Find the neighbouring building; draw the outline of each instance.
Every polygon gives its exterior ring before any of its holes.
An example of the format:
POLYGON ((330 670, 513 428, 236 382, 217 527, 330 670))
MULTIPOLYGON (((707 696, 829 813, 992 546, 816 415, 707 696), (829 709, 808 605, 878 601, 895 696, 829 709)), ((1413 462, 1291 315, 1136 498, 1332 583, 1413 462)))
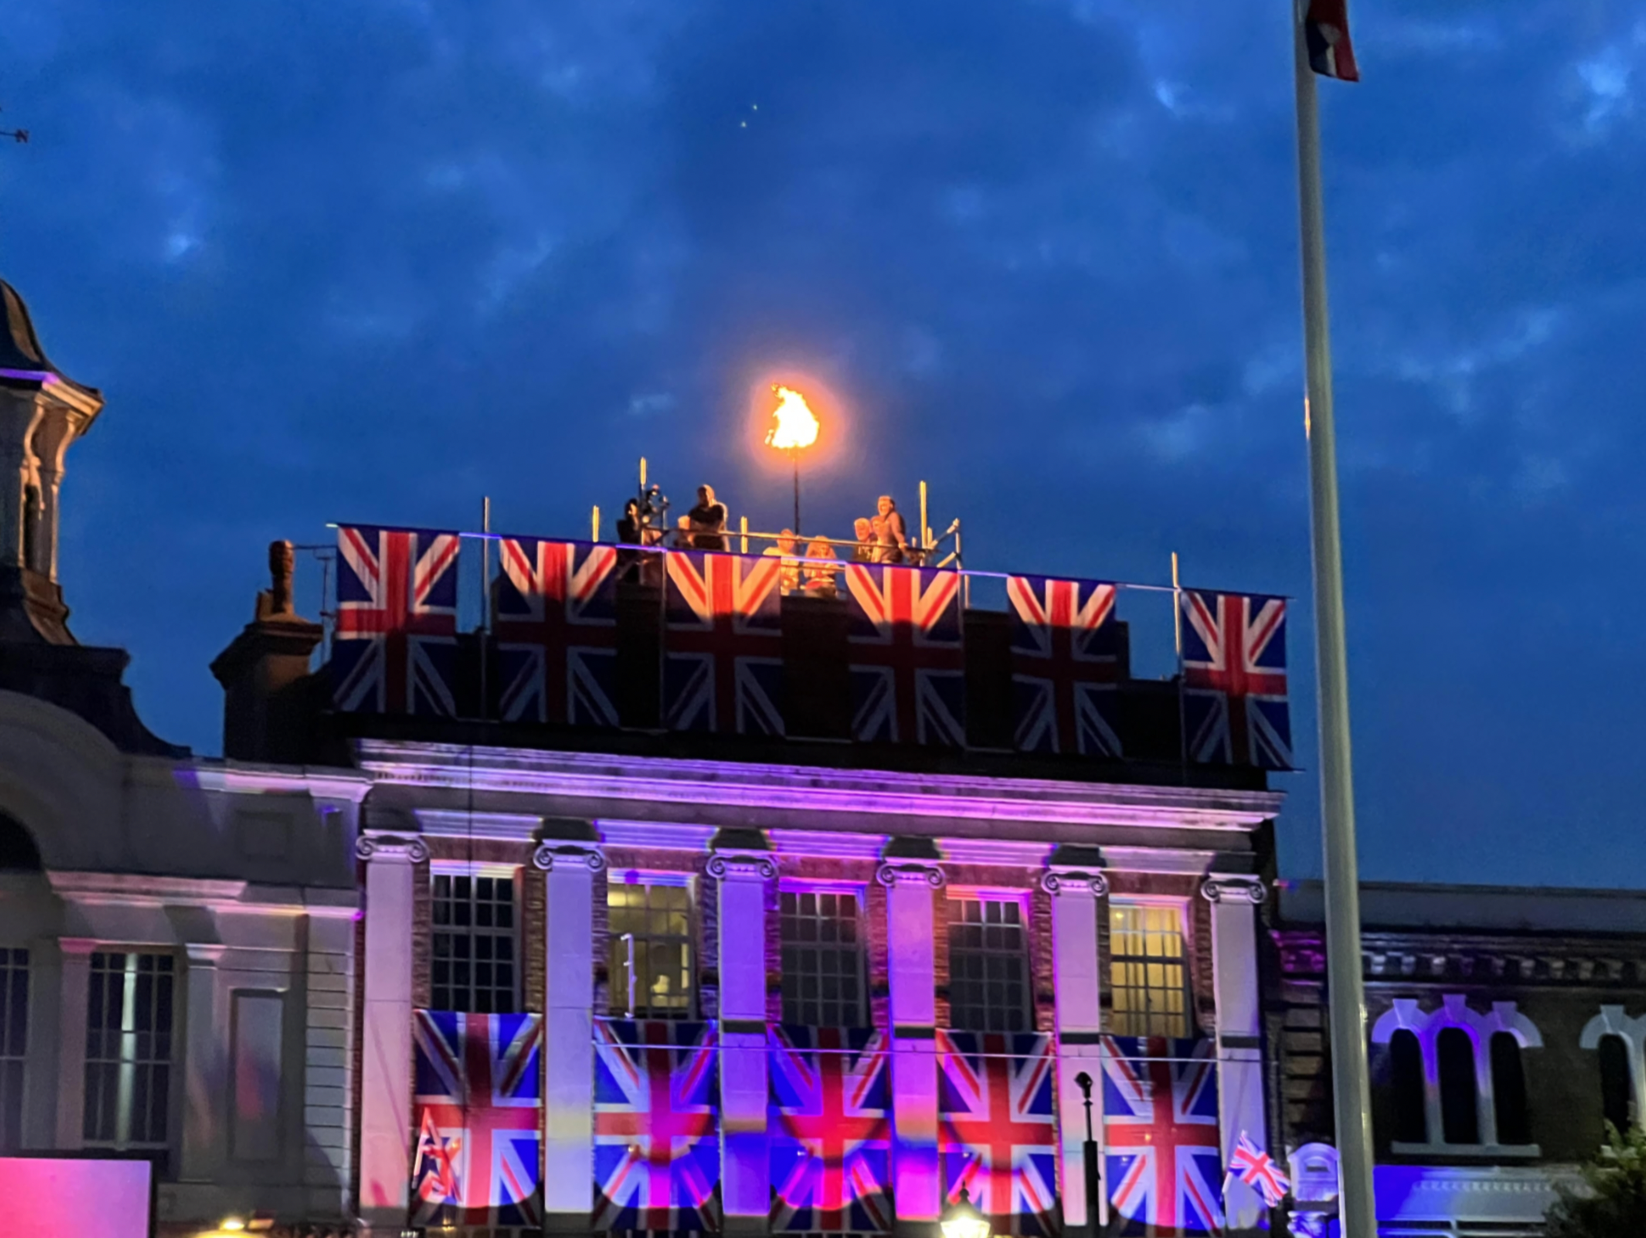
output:
MULTIPOLYGON (((1646 893, 1488 887, 1365 884, 1361 896, 1379 1231, 1387 1235, 1538 1235, 1557 1182, 1575 1180, 1574 1167, 1600 1147, 1607 1120, 1622 1130, 1639 1121, 1646 1098, 1646 893)), ((1274 966, 1266 1002, 1266 1032, 1273 1054, 1275 1108, 1285 1146, 1328 1159, 1333 1138, 1321 894, 1316 883, 1282 883, 1273 915, 1274 966)))

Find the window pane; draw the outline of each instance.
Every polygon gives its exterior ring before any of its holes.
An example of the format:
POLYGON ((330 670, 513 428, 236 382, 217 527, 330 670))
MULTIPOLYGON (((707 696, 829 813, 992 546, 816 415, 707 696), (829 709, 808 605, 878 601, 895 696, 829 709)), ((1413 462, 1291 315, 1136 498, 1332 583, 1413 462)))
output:
POLYGON ((949 908, 950 988, 950 1026, 958 1030, 989 1031, 1020 1030, 1028 1026, 1028 980, 1026 944, 1020 905, 1014 898, 952 897, 949 908))
POLYGON ((510 877, 437 874, 431 878, 434 970, 434 993, 430 994, 436 1008, 467 1013, 511 1012, 517 1006, 514 969, 492 965, 494 960, 513 960, 515 953, 515 881, 510 877))
POLYGON ((1187 974, 1180 907, 1162 904, 1114 902, 1110 903, 1111 1003, 1110 1030, 1119 1035, 1181 1037, 1190 1036, 1187 974))
POLYGON ((171 956, 99 952, 93 955, 90 981, 82 1133, 89 1145, 118 1149, 164 1151, 168 1143, 174 966, 171 956))
POLYGON ((1479 1145, 1478 1103, 1473 1042, 1468 1033, 1457 1027, 1446 1027, 1436 1039, 1444 1142, 1450 1144, 1479 1145))
POLYGON ((608 1005, 612 1014, 622 1016, 629 1010, 629 967, 632 938, 634 1017, 689 1018, 693 994, 690 892, 685 886, 629 884, 608 886, 608 1005))
POLYGON ((780 929, 785 952, 782 985, 784 1022, 796 1024, 834 1026, 865 1026, 869 1013, 860 998, 859 980, 864 965, 857 929, 860 905, 856 892, 783 892, 780 929))

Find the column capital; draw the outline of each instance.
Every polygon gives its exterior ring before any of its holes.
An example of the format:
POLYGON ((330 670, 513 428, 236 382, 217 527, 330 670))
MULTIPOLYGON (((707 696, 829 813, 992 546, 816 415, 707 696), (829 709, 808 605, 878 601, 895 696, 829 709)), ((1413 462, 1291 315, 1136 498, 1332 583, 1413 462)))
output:
POLYGON ((429 858, 427 845, 419 838, 383 834, 379 835, 362 835, 357 839, 355 851, 358 858, 370 862, 376 860, 400 860, 416 864, 429 858))
POLYGON ((1050 868, 1043 874, 1040 884, 1047 893, 1054 895, 1090 895, 1096 897, 1105 896, 1109 891, 1109 884, 1103 871, 1059 866, 1050 868))
POLYGON ((1267 888, 1261 879, 1252 876, 1232 875, 1214 875, 1205 879, 1200 886, 1200 895, 1213 903, 1219 903, 1226 900, 1247 901, 1254 905, 1261 905, 1267 898, 1267 888))
POLYGON ((100 943, 95 939, 75 937, 60 937, 55 940, 61 954, 67 956, 88 956, 98 949, 100 943))
POLYGON ((707 872, 721 881, 744 879, 769 880, 778 877, 777 865, 768 853, 753 851, 715 850, 706 864, 707 872))
POLYGON ((565 870, 582 867, 593 873, 597 873, 606 869, 608 862, 599 848, 581 844, 545 841, 539 844, 532 854, 532 865, 546 872, 552 871, 558 866, 565 870))
POLYGON ((925 885, 935 890, 946 886, 946 877, 940 865, 915 862, 884 862, 876 869, 876 881, 887 888, 902 885, 925 885))
POLYGON ((184 944, 188 965, 191 970, 202 968, 215 968, 228 948, 223 943, 214 943, 190 942, 184 944))

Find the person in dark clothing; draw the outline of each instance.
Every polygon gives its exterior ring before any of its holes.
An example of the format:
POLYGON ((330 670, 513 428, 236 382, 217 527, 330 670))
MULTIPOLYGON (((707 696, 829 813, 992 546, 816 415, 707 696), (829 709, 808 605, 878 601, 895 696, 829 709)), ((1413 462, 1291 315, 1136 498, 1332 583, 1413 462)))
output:
POLYGON ((716 500, 712 486, 704 484, 697 489, 698 502, 687 515, 687 527, 689 531, 689 542, 692 548, 708 551, 723 551, 727 550, 725 534, 728 518, 726 505, 716 500))
POLYGON ((631 498, 626 502, 622 516, 616 522, 617 539, 620 544, 633 546, 644 544, 642 540, 642 527, 638 500, 631 498))
POLYGON ((878 512, 873 524, 878 544, 877 562, 889 564, 900 564, 908 561, 909 546, 904 518, 896 509, 895 502, 890 496, 881 495, 877 503, 878 512))

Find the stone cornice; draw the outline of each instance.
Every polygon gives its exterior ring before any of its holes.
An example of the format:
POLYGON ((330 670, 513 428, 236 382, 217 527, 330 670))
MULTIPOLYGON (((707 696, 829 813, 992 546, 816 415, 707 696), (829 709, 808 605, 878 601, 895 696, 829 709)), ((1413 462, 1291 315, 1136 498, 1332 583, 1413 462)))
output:
POLYGON ((544 752, 374 740, 359 741, 362 768, 381 786, 458 789, 658 805, 729 806, 852 815, 859 830, 863 816, 932 817, 946 820, 1042 825, 1167 827, 1247 832, 1277 815, 1284 798, 1279 792, 1084 783, 1048 780, 825 769, 812 767, 544 752))
POLYGON ((363 835, 357 839, 355 850, 357 858, 364 861, 401 860, 417 863, 428 859, 429 854, 426 844, 417 837, 404 837, 388 834, 363 835))
POLYGON ((66 900, 83 904, 170 905, 210 905, 241 902, 248 886, 248 881, 204 878, 192 878, 143 874, 51 870, 46 874, 54 893, 66 900))
POLYGON ((544 822, 540 814, 476 812, 418 807, 412 811, 425 834, 510 840, 529 840, 544 822))
MULTIPOLYGON (((1420 934, 1367 933, 1363 938, 1363 973, 1367 984, 1402 987, 1418 984, 1532 984, 1569 987, 1639 986, 1646 983, 1646 939, 1595 941, 1556 936, 1478 937, 1429 932, 1420 934)), ((1325 973, 1325 950, 1320 930, 1281 929, 1272 933, 1286 973, 1296 976, 1325 973)))
POLYGON ((340 768, 262 765, 225 761, 220 763, 203 763, 176 770, 174 776, 178 778, 191 778, 203 789, 230 793, 249 794, 307 791, 316 798, 336 799, 359 804, 374 785, 370 775, 362 772, 340 768))
POLYGON ((882 863, 876 871, 876 879, 881 885, 889 888, 898 885, 923 885, 934 889, 943 888, 946 884, 946 878, 941 866, 915 861, 882 863))
POLYGON ((532 865, 546 872, 552 871, 558 866, 565 868, 583 867, 594 873, 599 873, 607 867, 607 860, 600 849, 591 845, 563 842, 545 841, 536 848, 532 856, 532 865))

